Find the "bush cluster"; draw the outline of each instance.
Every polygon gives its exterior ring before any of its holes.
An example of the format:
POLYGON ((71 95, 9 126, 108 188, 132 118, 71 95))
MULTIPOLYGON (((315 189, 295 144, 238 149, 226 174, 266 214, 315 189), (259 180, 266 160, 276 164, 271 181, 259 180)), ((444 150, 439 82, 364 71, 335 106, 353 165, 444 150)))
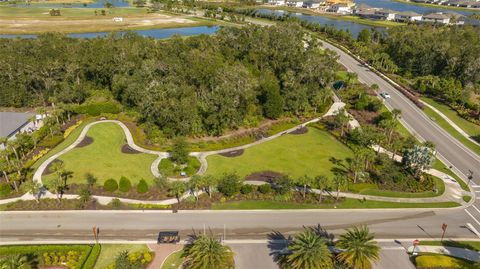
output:
POLYGON ((93 269, 96 263, 98 257, 101 251, 101 245, 99 244, 95 244, 92 248, 89 255, 82 268, 83 269, 93 269))
POLYGON ((119 183, 119 187, 118 189, 122 192, 128 192, 130 191, 132 186, 130 180, 127 178, 123 176, 120 179, 119 183))
POLYGON ((113 192, 117 190, 118 188, 118 184, 116 180, 114 179, 109 179, 104 182, 104 190, 111 192, 113 192))
POLYGON ((75 109, 75 112, 79 114, 87 114, 91 116, 98 116, 103 113, 118 114, 121 110, 120 106, 114 103, 110 102, 99 102, 101 103, 96 103, 84 104, 80 106, 75 109))
POLYGON ((143 179, 141 179, 138 184, 136 189, 137 189, 138 194, 139 193, 145 193, 147 192, 149 187, 148 186, 147 182, 143 179))

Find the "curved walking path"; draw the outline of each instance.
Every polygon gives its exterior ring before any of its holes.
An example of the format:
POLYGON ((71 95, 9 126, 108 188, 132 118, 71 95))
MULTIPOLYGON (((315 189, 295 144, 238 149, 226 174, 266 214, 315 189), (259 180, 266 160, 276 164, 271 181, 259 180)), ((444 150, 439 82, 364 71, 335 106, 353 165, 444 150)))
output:
MULTIPOLYGON (((128 145, 133 149, 143 153, 156 155, 158 156, 152 164, 151 169, 152 174, 156 177, 161 176, 158 166, 162 159, 169 157, 169 153, 145 149, 135 144, 131 133, 127 126, 120 121, 114 120, 103 120, 90 123, 86 125, 76 140, 70 145, 64 149, 50 157, 38 167, 33 177, 33 180, 42 184, 42 175, 49 164, 62 155, 75 148, 85 137, 92 126, 102 123, 114 123, 119 125, 124 132, 128 145)), ((461 201, 463 204, 462 195, 471 195, 471 193, 462 190, 458 183, 453 180, 450 176, 439 171, 432 169, 426 172, 440 178, 445 182, 445 192, 441 195, 435 197, 417 198, 400 198, 368 195, 340 192, 340 196, 349 198, 391 202, 410 202, 423 203, 455 201, 461 201)), ((206 156, 233 151, 247 149, 256 145, 269 141, 318 121, 327 116, 334 115, 337 111, 346 105, 334 94, 334 102, 330 108, 324 115, 298 125, 282 132, 261 139, 251 143, 236 147, 219 150, 202 152, 193 152, 189 154, 198 158, 201 162, 201 166, 197 174, 202 174, 206 172, 208 165, 206 156)), ((118 198, 122 203, 137 204, 166 205, 176 204, 177 200, 174 198, 164 200, 152 201, 139 200, 124 198, 118 198)), ((8 199, 0 200, 0 204, 4 204, 21 200, 32 200, 36 198, 31 194, 28 193, 20 197, 8 199)), ((117 197, 103 196, 97 196, 92 196, 101 204, 105 205, 109 203, 117 197)), ((57 198, 53 193, 46 191, 40 195, 43 198, 57 198)), ((360 127, 357 121, 353 117, 349 123, 352 128, 360 127)), ((61 198, 70 199, 78 199, 78 195, 65 194, 61 198)), ((265 184, 265 182, 259 181, 245 181, 246 184, 258 185, 265 184)), ((186 192, 180 199, 184 199, 192 195, 190 192, 186 192)), ((173 179, 174 180, 188 181, 189 178, 173 179)), ((380 148, 380 150, 388 154, 388 151, 380 148)), ((319 193, 318 190, 313 189, 312 192, 319 193)), ((325 192, 324 195, 331 195, 331 193, 325 192)), ((401 157, 395 156, 396 161, 401 157)))
POLYGON ((460 127, 444 114, 439 110, 433 106, 421 100, 419 101, 423 103, 423 104, 431 109, 447 122, 450 125, 459 133, 463 136, 468 139, 475 144, 479 146, 480 146, 480 143, 473 139, 472 139, 470 135, 468 134, 460 127))

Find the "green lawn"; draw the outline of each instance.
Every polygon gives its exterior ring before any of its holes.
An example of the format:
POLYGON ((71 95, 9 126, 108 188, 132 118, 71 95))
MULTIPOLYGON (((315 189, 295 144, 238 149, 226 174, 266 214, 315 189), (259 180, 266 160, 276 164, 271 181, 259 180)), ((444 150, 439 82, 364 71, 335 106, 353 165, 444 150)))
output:
POLYGON ((468 261, 445 255, 435 254, 429 253, 427 254, 421 254, 415 257, 415 262, 416 268, 421 269, 425 269, 429 268, 434 269, 445 268, 452 269, 464 269, 473 268, 473 262, 468 261))
POLYGON ((186 173, 188 177, 193 176, 197 172, 201 165, 200 161, 195 157, 190 156, 188 159, 188 162, 186 166, 182 168, 178 166, 176 167, 172 161, 168 158, 162 159, 158 167, 160 172, 163 176, 180 178, 181 176, 180 174, 182 171, 186 173))
MULTIPOLYGON (((334 208, 334 204, 302 204, 274 201, 234 201, 236 202, 216 203, 212 205, 212 209, 217 210, 244 210, 267 209, 330 209, 334 208)), ((386 202, 365 200, 367 201, 347 198, 344 201, 338 204, 337 209, 349 209, 372 208, 446 208, 459 206, 461 205, 455 202, 431 203, 404 203, 386 202)))
MULTIPOLYGON (((150 167, 152 163, 157 157, 156 155, 145 154, 141 153, 135 154, 126 154, 121 152, 122 145, 126 144, 125 135, 121 127, 114 123, 101 123, 91 127, 87 134, 94 139, 93 143, 84 147, 74 149, 59 157, 65 164, 66 171, 73 171, 72 178, 67 182, 72 183, 85 183, 84 177, 87 172, 91 173, 98 178, 97 183, 101 184, 109 178, 113 178, 119 180, 122 175, 129 178, 132 184, 136 184, 140 179, 144 179, 152 185, 154 177, 151 172, 150 167)), ((53 178, 54 174, 45 176, 47 184, 49 179, 53 178)))
POLYGON ((164 262, 161 268, 162 269, 178 269, 180 264, 182 263, 183 259, 181 256, 183 253, 182 249, 169 255, 164 262))
POLYGON ((480 241, 458 241, 454 240, 434 241, 422 241, 424 240, 420 241, 420 245, 442 246, 446 246, 455 247, 473 250, 476 251, 480 251, 480 241))
MULTIPOLYGON (((0 7, 0 17, 7 18, 26 18, 49 19, 53 19, 74 18, 95 17, 94 11, 104 9, 106 8, 92 9, 94 8, 61 8, 61 17, 53 17, 49 15, 50 8, 33 7, 29 8, 11 7, 0 7)), ((132 7, 128 7, 124 8, 119 8, 105 9, 110 13, 105 16, 97 17, 98 18, 102 18, 121 15, 123 16, 128 15, 132 15, 147 14, 147 9, 136 8, 132 7)))
POLYGON ((480 135, 480 125, 478 125, 465 119, 458 115, 456 111, 452 109, 448 106, 444 104, 442 104, 430 98, 424 97, 422 97, 421 100, 436 108, 462 129, 464 131, 469 135, 472 136, 480 135))
MULTIPOLYGON (((475 153, 480 155, 480 146, 479 146, 461 134, 456 130, 444 119, 429 107, 424 107, 423 111, 429 118, 433 120, 442 128, 458 140, 467 147, 469 148, 475 153)), ((478 130, 480 127, 477 127, 478 130)), ((454 120, 450 118, 452 121, 454 120)), ((449 117, 448 114, 447 117, 449 117)))
POLYGON ((312 176, 323 175, 332 177, 331 168, 335 166, 328 159, 332 157, 343 160, 347 157, 352 157, 352 153, 350 149, 337 140, 327 132, 316 128, 309 127, 307 134, 295 135, 287 134, 270 141, 254 146, 248 149, 240 156, 231 158, 218 155, 207 156, 208 166, 207 174, 218 176, 230 172, 236 172, 242 177, 246 176, 254 172, 267 171, 272 171, 287 174, 293 177, 300 177, 306 174, 312 176))
POLYGON ((470 191, 470 190, 466 183, 454 173, 438 159, 436 159, 432 167, 432 168, 447 174, 453 178, 458 182, 462 189, 466 191, 470 191))
POLYGON ((129 253, 133 252, 144 251, 149 251, 146 245, 142 244, 102 244, 100 254, 95 265, 94 269, 103 269, 113 263, 118 253, 124 251, 128 251, 129 253))
POLYGON ((372 184, 367 184, 372 186, 367 186, 364 188, 357 191, 357 193, 365 195, 378 196, 392 197, 405 198, 422 198, 433 197, 442 195, 445 191, 445 185, 443 181, 439 178, 435 177, 434 179, 436 183, 437 189, 438 187, 438 192, 428 191, 416 193, 402 192, 397 191, 379 190, 376 186, 372 184))

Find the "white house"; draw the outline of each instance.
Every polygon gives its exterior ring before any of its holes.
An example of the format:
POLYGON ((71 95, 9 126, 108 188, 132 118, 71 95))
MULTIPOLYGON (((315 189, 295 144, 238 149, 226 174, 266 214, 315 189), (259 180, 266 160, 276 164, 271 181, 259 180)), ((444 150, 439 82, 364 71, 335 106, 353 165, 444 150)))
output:
POLYGON ((410 22, 421 21, 422 19, 422 15, 414 12, 397 12, 399 13, 395 14, 395 20, 401 22, 410 22))
MULTIPOLYGON (((40 128, 43 124, 43 120, 47 115, 38 115, 31 113, 7 112, 0 112, 0 137, 4 137, 10 140, 14 140, 17 134, 27 132, 25 133, 30 133, 40 128)), ((4 148, 3 143, 0 147, 0 151, 4 148)))
POLYGON ((268 4, 276 6, 285 6, 286 4, 285 0, 268 0, 268 4))
POLYGON ((327 9, 327 13, 328 12, 343 14, 347 14, 352 13, 351 7, 347 4, 341 3, 337 4, 335 4, 331 6, 327 9))
POLYGON ((442 13, 431 13, 429 14, 423 15, 422 20, 423 22, 434 23, 449 24, 450 22, 450 17, 442 13))
POLYGON ((392 10, 386 9, 379 9, 374 12, 375 16, 379 19, 387 20, 390 21, 395 19, 395 16, 397 12, 392 10))
POLYGON ((287 0, 286 2, 286 6, 291 7, 296 7, 298 8, 303 7, 304 3, 302 0, 287 0))

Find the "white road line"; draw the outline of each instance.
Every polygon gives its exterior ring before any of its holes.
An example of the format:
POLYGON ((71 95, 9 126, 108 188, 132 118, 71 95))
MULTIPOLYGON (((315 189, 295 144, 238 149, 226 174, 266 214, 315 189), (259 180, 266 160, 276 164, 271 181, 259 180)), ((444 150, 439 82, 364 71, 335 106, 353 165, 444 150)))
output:
POLYGON ((468 223, 466 223, 468 229, 469 229, 480 238, 480 233, 474 228, 472 224, 468 223))
POLYGON ((480 213, 480 210, 474 205, 471 206, 476 210, 476 211, 480 213))
POLYGON ((480 222, 466 209, 464 209, 467 214, 479 225, 480 225, 480 222))

